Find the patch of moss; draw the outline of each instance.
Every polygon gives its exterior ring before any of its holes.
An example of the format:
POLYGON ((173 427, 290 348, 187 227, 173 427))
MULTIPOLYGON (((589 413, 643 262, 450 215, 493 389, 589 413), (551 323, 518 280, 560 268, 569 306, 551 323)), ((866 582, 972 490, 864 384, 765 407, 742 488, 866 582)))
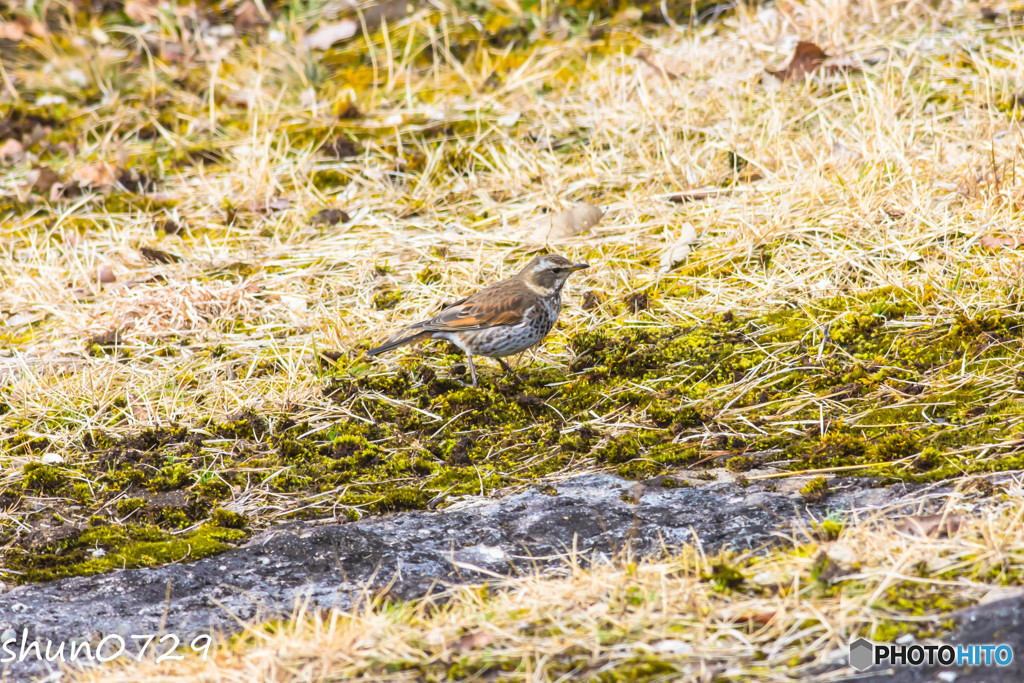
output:
POLYGON ((401 292, 396 290, 386 290, 376 293, 373 297, 373 306, 379 310, 387 310, 395 307, 402 298, 401 292))
MULTIPOLYGON (((601 465, 630 479, 670 478, 685 466, 688 480, 705 479, 707 468, 723 464, 736 472, 772 463, 786 471, 844 466, 839 476, 868 475, 876 481, 935 481, 964 473, 1024 468, 1024 452, 1010 427, 1020 410, 1013 401, 989 402, 987 385, 946 384, 941 377, 994 361, 1011 362, 1024 334, 1024 322, 1009 316, 982 315, 957 319, 952 326, 907 327, 891 324, 920 312, 920 303, 903 300, 897 291, 888 289, 822 301, 815 310, 777 310, 752 318, 729 314, 684 327, 644 326, 590 329, 568 339, 568 365, 522 367, 515 381, 484 359, 478 363, 479 387, 467 387, 464 359, 441 348, 430 366, 406 355, 396 370, 376 372, 373 364, 341 357, 320 369, 324 394, 347 414, 360 417, 314 428, 286 413, 241 412, 225 420, 142 430, 124 439, 111 439, 96 431, 86 441, 87 458, 70 458, 75 467, 30 466, 17 486, 0 494, 75 497, 88 513, 102 518, 120 512, 169 532, 205 521, 211 510, 229 505, 236 491, 263 492, 294 506, 296 516, 319 514, 301 501, 336 490, 336 505, 348 516, 427 507, 448 496, 487 493, 504 487, 535 484, 548 476, 601 465), (610 416, 634 426, 597 431, 593 420, 610 416), (963 455, 965 447, 985 443, 990 455, 981 461, 963 455), (91 491, 70 486, 70 482, 96 481, 91 491)), ((811 481, 801 494, 811 503, 828 495, 824 478, 811 481)))
POLYGON ((819 476, 812 479, 800 489, 800 493, 804 500, 809 503, 818 503, 825 499, 829 492, 829 487, 828 482, 825 477, 819 476))
POLYGON ((8 567, 19 572, 18 581, 43 581, 72 576, 84 576, 122 568, 157 566, 165 563, 198 559, 222 552, 246 537, 246 533, 238 529, 207 525, 189 533, 175 536, 152 526, 119 525, 114 526, 103 525, 90 528, 64 542, 31 551, 16 547, 6 553, 8 567))
POLYGON ((61 490, 67 482, 67 477, 56 467, 40 463, 28 463, 23 468, 23 477, 22 486, 27 491, 48 494, 54 494, 61 490))

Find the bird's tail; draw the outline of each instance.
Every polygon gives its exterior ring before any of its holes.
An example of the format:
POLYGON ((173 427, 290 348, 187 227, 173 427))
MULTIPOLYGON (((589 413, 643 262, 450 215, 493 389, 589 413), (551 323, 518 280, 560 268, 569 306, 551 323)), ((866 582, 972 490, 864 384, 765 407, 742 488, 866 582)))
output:
POLYGON ((411 334, 401 333, 382 345, 371 349, 366 352, 366 356, 375 356, 386 352, 407 344, 413 343, 430 337, 431 333, 429 332, 418 331, 411 334))

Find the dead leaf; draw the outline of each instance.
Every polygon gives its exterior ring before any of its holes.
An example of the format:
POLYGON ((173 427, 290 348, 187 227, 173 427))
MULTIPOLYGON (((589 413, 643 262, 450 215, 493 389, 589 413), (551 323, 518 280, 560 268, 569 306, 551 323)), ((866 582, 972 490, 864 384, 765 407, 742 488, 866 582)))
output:
POLYGON ((288 210, 292 205, 292 201, 286 197, 273 197, 249 202, 247 209, 255 213, 267 213, 288 210))
POLYGON ((679 237, 663 254, 661 260, 661 272, 668 272, 673 269, 676 265, 686 260, 692 250, 692 246, 697 240, 697 233, 695 227, 688 222, 681 225, 679 237))
POLYGON ((891 219, 896 220, 902 219, 905 215, 905 211, 896 207, 888 206, 883 208, 883 212, 891 219))
POLYGON ((338 209, 332 208, 319 211, 312 219, 310 224, 313 226, 323 225, 332 226, 341 223, 346 223, 351 220, 350 216, 344 211, 338 209))
POLYGON ((359 23, 351 19, 344 19, 336 23, 325 25, 304 39, 304 43, 307 48, 313 50, 326 50, 336 43, 352 38, 360 30, 359 23))
POLYGON ((35 37, 44 37, 49 34, 46 27, 43 22, 36 20, 28 20, 28 33, 35 37))
POLYGON ((180 256, 158 249, 144 246, 139 248, 139 252, 145 260, 152 263, 169 264, 182 261, 180 256))
POLYGON ((604 214, 603 210, 588 204, 583 204, 552 214, 539 221, 529 240, 538 243, 545 243, 565 239, 578 234, 594 226, 600 221, 604 214))
POLYGON ((593 290, 589 290, 584 294, 581 306, 584 310, 589 311, 599 307, 601 303, 600 299, 597 293, 593 290))
POLYGON ((805 41, 799 41, 795 49, 794 53, 788 65, 780 70, 766 69, 766 72, 782 81, 786 81, 808 76, 818 69, 828 56, 822 49, 813 43, 805 41))
POLYGON ((713 193, 705 191, 688 191, 675 195, 669 196, 667 201, 674 203, 685 203, 704 200, 710 197, 713 193))
POLYGON ((117 181, 119 174, 117 168, 113 165, 101 162, 84 166, 76 170, 72 175, 73 180, 77 181, 81 185, 86 185, 94 187, 100 187, 112 185, 117 181))
POLYGON ((998 251, 1004 248, 1011 249, 1015 249, 1024 245, 1024 236, 1000 236, 986 235, 980 238, 979 243, 983 248, 995 251, 998 251))
POLYGON ((934 537, 952 536, 958 532, 962 524, 962 518, 957 515, 931 514, 932 515, 912 516, 907 517, 896 527, 899 532, 925 537, 934 537))
POLYGON ((471 650, 482 649, 487 647, 495 642, 494 637, 490 634, 479 630, 464 635, 458 638, 455 644, 457 649, 462 650, 471 650))
POLYGON ((117 278, 113 271, 112 267, 108 264, 103 264, 97 270, 97 281, 103 284, 107 284, 115 282, 117 278))
POLYGON ((48 126, 37 125, 33 126, 32 130, 22 137, 22 143, 26 148, 30 147, 43 140, 52 132, 52 128, 48 126))
POLYGON ((150 23, 155 21, 159 14, 158 8, 159 0, 128 0, 124 5, 124 12, 131 20, 137 23, 150 23))
POLYGON ((19 21, 10 21, 0 24, 0 38, 18 42, 22 40, 26 33, 25 27, 19 21))
POLYGON ((0 23, 0 38, 18 42, 24 39, 25 35, 29 34, 36 37, 42 37, 46 35, 47 31, 45 26, 42 22, 22 16, 18 16, 15 20, 0 23))
POLYGON ((164 220, 157 225, 156 227, 158 231, 162 231, 166 235, 176 235, 188 231, 187 225, 182 225, 172 220, 164 220))
POLYGON ((769 611, 764 611, 751 613, 746 615, 746 619, 752 622, 762 625, 768 625, 776 616, 777 612, 773 610, 769 611))
POLYGON ((6 139, 0 146, 0 159, 7 162, 15 162, 21 160, 24 156, 24 147, 19 141, 12 139, 6 139))
POLYGON ((111 329, 94 335, 87 340, 87 346, 97 345, 102 347, 118 345, 123 343, 123 332, 119 329, 111 329))
POLYGON ((236 31, 243 33, 251 31, 265 24, 266 22, 255 3, 251 0, 247 0, 238 7, 235 12, 235 19, 233 25, 236 31))

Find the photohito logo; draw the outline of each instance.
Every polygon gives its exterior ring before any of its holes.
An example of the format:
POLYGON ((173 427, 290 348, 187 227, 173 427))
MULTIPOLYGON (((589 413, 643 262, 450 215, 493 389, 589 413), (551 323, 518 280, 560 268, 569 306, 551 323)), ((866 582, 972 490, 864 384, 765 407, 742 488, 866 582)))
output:
POLYGON ((960 645, 938 644, 878 644, 861 638, 850 643, 849 662, 852 667, 862 671, 874 665, 885 664, 907 666, 1007 666, 1013 662, 1014 655, 1013 650, 1008 644, 966 644, 960 645))

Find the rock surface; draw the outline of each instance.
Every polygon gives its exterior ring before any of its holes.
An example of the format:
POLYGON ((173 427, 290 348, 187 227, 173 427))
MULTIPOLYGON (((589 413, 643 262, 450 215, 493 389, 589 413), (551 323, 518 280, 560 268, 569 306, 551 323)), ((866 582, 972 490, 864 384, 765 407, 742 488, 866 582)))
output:
MULTIPOLYGON (((389 595, 402 599, 418 597, 453 583, 482 581, 523 571, 558 567, 574 547, 582 562, 608 556, 628 546, 639 555, 659 554, 664 548, 698 540, 709 554, 723 548, 745 550, 780 541, 813 519, 836 510, 899 505, 912 497, 905 487, 869 488, 865 480, 846 481, 826 502, 807 506, 797 492, 803 481, 798 477, 771 484, 764 480, 743 486, 727 480, 675 488, 639 484, 608 475, 586 475, 494 500, 463 501, 439 512, 408 512, 343 524, 293 523, 262 532, 243 547, 192 563, 66 579, 46 584, 20 586, 0 596, 0 641, 26 632, 29 641, 85 639, 95 643, 104 635, 172 633, 187 643, 198 633, 238 631, 240 622, 291 613, 302 600, 314 607, 351 607, 360 597, 390 585, 389 595)), ((55 667, 34 660, 8 667, 8 680, 22 680, 55 667)))

